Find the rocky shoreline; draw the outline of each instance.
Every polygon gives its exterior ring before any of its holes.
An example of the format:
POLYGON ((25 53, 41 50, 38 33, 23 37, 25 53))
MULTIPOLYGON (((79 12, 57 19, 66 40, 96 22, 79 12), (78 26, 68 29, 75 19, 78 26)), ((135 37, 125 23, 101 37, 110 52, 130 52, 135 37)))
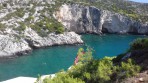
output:
POLYGON ((30 28, 26 28, 26 29, 23 34, 23 37, 19 37, 19 39, 16 35, 16 34, 0 35, 0 58, 7 57, 13 57, 13 56, 26 54, 32 50, 36 48, 46 47, 50 46, 59 45, 66 45, 79 44, 83 43, 83 40, 82 40, 80 35, 79 35, 74 32, 65 32, 62 34, 58 34, 52 33, 47 35, 47 37, 42 37, 38 35, 35 31, 30 28))

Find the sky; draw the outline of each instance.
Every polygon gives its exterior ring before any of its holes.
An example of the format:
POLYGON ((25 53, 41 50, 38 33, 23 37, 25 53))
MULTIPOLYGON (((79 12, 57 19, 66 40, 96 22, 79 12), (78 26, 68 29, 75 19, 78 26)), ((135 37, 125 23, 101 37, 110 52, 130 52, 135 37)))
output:
POLYGON ((145 3, 148 3, 148 0, 130 0, 132 1, 145 3))

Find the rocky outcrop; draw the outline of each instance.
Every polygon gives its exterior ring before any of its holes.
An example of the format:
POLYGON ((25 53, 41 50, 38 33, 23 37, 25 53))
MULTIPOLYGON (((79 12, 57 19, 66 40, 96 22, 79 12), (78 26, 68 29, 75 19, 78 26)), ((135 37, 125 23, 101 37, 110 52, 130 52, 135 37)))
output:
POLYGON ((32 50, 34 48, 44 47, 49 46, 57 45, 70 44, 79 44, 84 42, 81 40, 81 36, 77 34, 74 32, 66 32, 62 34, 58 34, 52 33, 47 35, 49 36, 45 37, 42 37, 38 35, 35 31, 30 28, 26 28, 26 29, 23 34, 23 37, 20 37, 20 34, 15 34, 15 33, 4 35, 0 35, 0 57, 8 57, 16 55, 20 55, 25 54, 32 50))
POLYGON ((36 48, 50 46, 56 45, 71 44, 76 44, 83 43, 83 41, 82 41, 80 36, 74 32, 66 32, 62 34, 58 34, 52 33, 50 34, 46 37, 42 37, 38 35, 35 31, 30 28, 29 28, 27 29, 26 29, 24 33, 25 37, 25 38, 30 45, 32 47, 36 48))
POLYGON ((69 5, 65 4, 60 7, 60 9, 55 14, 55 18, 64 25, 67 30, 74 31, 78 33, 85 33, 87 32, 92 33, 96 33, 98 34, 106 32, 111 33, 131 33, 144 34, 148 34, 148 26, 147 24, 143 24, 132 20, 130 18, 120 14, 111 12, 106 10, 101 10, 95 7, 87 6, 83 6, 76 4, 69 5))
POLYGON ((24 39, 17 39, 16 37, 7 35, 0 35, 0 57, 4 57, 18 54, 22 54, 26 53, 31 50, 31 49, 28 44, 24 39))

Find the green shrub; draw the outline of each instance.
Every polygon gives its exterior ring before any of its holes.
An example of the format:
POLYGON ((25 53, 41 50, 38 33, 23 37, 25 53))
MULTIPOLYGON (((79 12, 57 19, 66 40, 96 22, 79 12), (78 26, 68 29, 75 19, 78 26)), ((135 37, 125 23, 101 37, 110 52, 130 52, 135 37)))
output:
POLYGON ((64 32, 64 28, 62 27, 58 27, 56 31, 56 33, 61 34, 64 32))
POLYGON ((4 30, 6 28, 5 24, 0 23, 0 30, 4 30))
POLYGON ((123 78, 127 78, 135 75, 139 72, 140 72, 141 67, 137 65, 135 65, 133 61, 131 60, 133 59, 128 59, 127 62, 121 62, 121 68, 120 66, 118 71, 120 72, 117 72, 117 77, 123 78))
POLYGON ((23 31, 27 28, 26 27, 25 23, 21 22, 19 22, 20 26, 20 30, 23 31))
POLYGON ((64 72, 59 72, 61 73, 57 73, 56 75, 57 76, 52 79, 53 78, 49 77, 44 79, 43 82, 44 83, 85 83, 85 82, 78 78, 74 78, 70 76, 66 73, 64 72))
POLYGON ((3 3, 3 5, 2 3, 3 7, 7 7, 7 3, 3 3))
POLYGON ((131 42, 130 50, 135 50, 144 49, 148 49, 148 38, 141 38, 143 39, 140 38, 138 39, 136 39, 132 44, 131 42))
POLYGON ((26 24, 22 22, 18 22, 18 23, 20 26, 16 28, 13 28, 13 29, 18 31, 21 32, 25 30, 26 28, 26 24))
POLYGON ((98 64, 97 75, 99 82, 103 83, 107 81, 111 80, 110 77, 113 73, 113 69, 112 71, 113 67, 113 64, 112 59, 111 59, 107 57, 106 57, 102 59, 101 59, 98 64))
POLYGON ((23 17, 25 13, 24 12, 23 10, 25 9, 21 8, 19 9, 16 10, 18 11, 13 12, 17 15, 15 16, 22 17, 23 17))
POLYGON ((127 16, 128 16, 135 20, 139 20, 140 17, 136 14, 127 14, 127 16))
POLYGON ((29 16, 29 17, 24 20, 28 22, 29 22, 35 18, 33 16, 29 16))

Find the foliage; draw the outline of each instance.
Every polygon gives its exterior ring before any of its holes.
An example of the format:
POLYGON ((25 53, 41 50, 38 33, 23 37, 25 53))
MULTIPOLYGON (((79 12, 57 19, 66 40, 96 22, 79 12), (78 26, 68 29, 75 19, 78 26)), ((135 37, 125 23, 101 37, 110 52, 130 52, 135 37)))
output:
POLYGON ((51 77, 47 78, 46 77, 43 81, 43 83, 85 83, 85 82, 78 78, 74 78, 68 75, 68 74, 64 72, 60 72, 55 75, 57 76, 52 79, 51 77))
POLYGON ((2 30, 6 28, 5 24, 0 23, 0 30, 2 30))
POLYGON ((56 31, 56 33, 60 34, 64 32, 64 28, 62 27, 58 27, 56 31))
MULTIPOLYGON (((58 33, 56 34, 60 34, 64 32, 65 31, 63 25, 61 23, 54 19, 51 19, 44 17, 44 19, 39 21, 39 22, 34 23, 36 24, 31 24, 30 27, 36 31, 42 36, 46 36, 46 34, 53 32, 58 33), (45 32, 46 31, 48 32, 45 32)), ((30 18, 32 19, 31 16, 30 18)))
POLYGON ((113 57, 106 57, 102 59, 98 60, 94 60, 92 57, 92 51, 91 49, 87 49, 85 53, 81 53, 85 50, 82 48, 81 47, 78 51, 78 55, 79 55, 81 59, 78 60, 80 60, 77 65, 73 65, 66 73, 65 71, 55 74, 57 75, 53 78, 51 77, 47 77, 47 78, 43 80, 43 83, 99 83, 109 83, 117 80, 121 80, 127 77, 130 77, 136 75, 140 70, 140 66, 134 64, 134 62, 130 59, 127 60, 127 62, 121 62, 121 65, 115 65, 112 60, 115 58, 113 57))
POLYGON ((124 73, 124 77, 130 77, 136 75, 138 71, 139 73, 140 69, 140 66, 134 64, 134 62, 130 59, 128 59, 126 64, 126 62, 121 62, 121 65, 120 72, 123 72, 124 71, 125 75, 124 73))
POLYGON ((113 62, 117 63, 120 62, 121 62, 122 58, 128 53, 135 50, 147 50, 148 48, 148 38, 139 38, 135 40, 130 44, 130 49, 126 51, 128 52, 118 55, 115 59, 114 57, 113 62))
POLYGON ((24 31, 26 29, 26 25, 22 22, 19 22, 20 26, 18 29, 20 31, 24 31))
POLYGON ((140 38, 138 39, 136 39, 132 44, 131 42, 130 50, 135 50, 144 49, 148 49, 148 38, 141 38, 143 39, 140 38))
POLYGON ((87 48, 85 53, 83 48, 80 48, 78 51, 77 55, 79 56, 79 62, 84 63, 86 63, 90 61, 91 59, 92 61, 92 49, 91 48, 87 48))
POLYGON ((29 22, 35 18, 33 16, 29 16, 29 17, 24 20, 28 22, 29 22))
POLYGON ((7 3, 3 3, 3 5, 2 3, 3 7, 7 7, 7 3))
POLYGON ((104 58, 100 60, 99 60, 98 64, 97 75, 98 79, 101 83, 111 80, 110 77, 113 73, 113 69, 112 71, 113 67, 113 64, 112 59, 111 59, 107 57, 104 58))
POLYGON ((23 17, 25 13, 24 14, 23 8, 19 8, 21 9, 17 9, 17 11, 13 13, 17 14, 16 15, 16 16, 21 17, 23 17))
POLYGON ((13 17, 18 17, 22 18, 23 17, 25 13, 24 14, 23 8, 19 8, 21 9, 15 9, 17 10, 8 14, 4 17, 2 19, 8 20, 12 18, 13 17))

